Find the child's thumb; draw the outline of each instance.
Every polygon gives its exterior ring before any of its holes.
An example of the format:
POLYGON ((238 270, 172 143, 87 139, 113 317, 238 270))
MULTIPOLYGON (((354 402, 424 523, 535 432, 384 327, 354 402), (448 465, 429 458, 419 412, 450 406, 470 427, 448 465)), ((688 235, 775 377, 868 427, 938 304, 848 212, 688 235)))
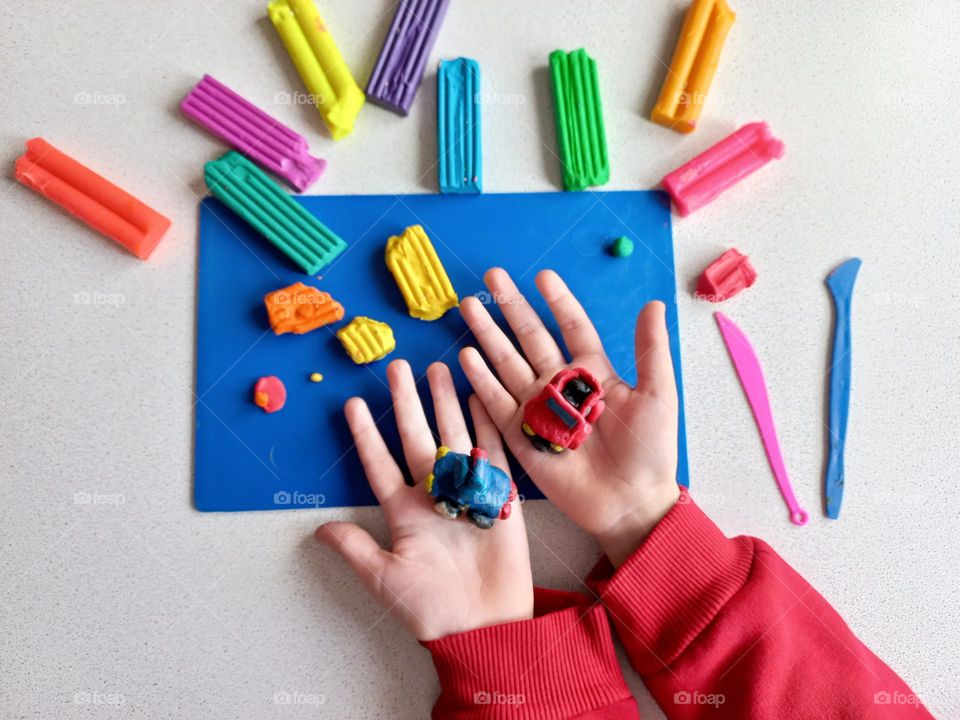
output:
POLYGON ((663 400, 676 401, 676 387, 669 343, 670 339, 666 323, 665 305, 659 301, 653 301, 646 304, 637 318, 635 334, 635 345, 637 372, 637 389, 651 393, 663 400))
POLYGON ((366 530, 353 523, 347 522, 329 522, 319 527, 315 533, 316 539, 334 550, 345 559, 362 582, 373 592, 377 588, 389 555, 366 530))

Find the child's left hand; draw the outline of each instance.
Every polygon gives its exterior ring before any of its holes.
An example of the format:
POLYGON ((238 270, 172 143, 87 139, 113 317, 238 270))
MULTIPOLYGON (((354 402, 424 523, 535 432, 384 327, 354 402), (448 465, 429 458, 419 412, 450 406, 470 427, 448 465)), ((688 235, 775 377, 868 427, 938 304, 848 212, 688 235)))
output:
MULTIPOLYGON (((317 529, 316 537, 342 555, 373 596, 423 641, 487 626, 532 618, 533 588, 526 535, 520 503, 515 499, 510 519, 497 521, 492 529, 478 529, 464 519, 452 520, 440 516, 433 508, 434 502, 421 485, 408 488, 398 465, 390 454, 364 400, 352 397, 345 405, 345 413, 368 480, 385 513, 392 539, 392 549, 384 550, 365 530, 350 522, 328 522, 317 529)), ((419 483, 432 470, 437 446, 426 419, 409 365, 403 360, 391 362, 387 373, 405 459, 413 479, 419 483)), ((468 453, 472 445, 448 367, 436 362, 427 371, 441 443, 457 452, 468 453)), ((509 471, 499 434, 477 397, 470 397, 469 404, 479 446, 488 452, 491 464, 509 471)))

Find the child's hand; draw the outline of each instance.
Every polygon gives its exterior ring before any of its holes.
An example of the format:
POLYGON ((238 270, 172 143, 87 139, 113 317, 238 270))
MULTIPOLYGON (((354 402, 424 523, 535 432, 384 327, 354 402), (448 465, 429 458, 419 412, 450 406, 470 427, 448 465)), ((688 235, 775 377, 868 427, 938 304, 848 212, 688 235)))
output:
MULTIPOLYGON (((514 501, 510 519, 497 521, 492 529, 479 529, 464 519, 453 520, 442 517, 433 509, 434 502, 421 484, 408 488, 399 467, 388 450, 363 399, 353 397, 345 404, 345 411, 367 478, 385 513, 392 539, 392 549, 384 550, 365 530, 350 522, 330 522, 317 529, 316 537, 340 553, 376 599, 411 629, 422 642, 473 629, 533 617, 533 589, 527 542, 520 502, 514 501)), ((420 482, 432 471, 437 446, 424 414, 409 365, 403 360, 392 361, 387 372, 405 458, 413 480, 420 482)), ((436 362, 427 371, 441 443, 457 452, 468 453, 472 445, 447 366, 436 362)), ((470 397, 469 404, 477 437, 477 446, 487 450, 491 464, 509 471, 498 431, 476 397, 470 397)))
POLYGON ((508 446, 535 483, 557 507, 596 539, 616 567, 624 562, 680 496, 676 480, 678 404, 663 303, 653 301, 643 308, 637 320, 635 339, 637 387, 630 387, 617 376, 606 356, 597 333, 584 310, 555 272, 541 271, 535 281, 557 321, 573 361, 569 364, 547 329, 504 270, 495 268, 487 272, 485 281, 524 351, 522 356, 476 298, 466 298, 461 306, 462 314, 500 378, 496 378, 475 348, 465 348, 460 355, 461 364, 475 391, 506 440, 508 446), (605 389, 606 412, 602 414, 586 442, 577 451, 567 451, 558 456, 537 451, 521 431, 523 407, 564 366, 581 366, 594 373, 605 389))

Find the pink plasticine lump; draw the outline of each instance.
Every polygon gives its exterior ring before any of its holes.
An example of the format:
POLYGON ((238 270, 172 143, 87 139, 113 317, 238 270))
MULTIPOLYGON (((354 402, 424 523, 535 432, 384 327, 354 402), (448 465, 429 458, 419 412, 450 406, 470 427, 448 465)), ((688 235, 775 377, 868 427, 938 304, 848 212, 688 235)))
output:
POLYGON ((259 378, 254 389, 254 403, 267 413, 273 413, 279 411, 284 407, 286 399, 286 390, 282 381, 278 378, 274 376, 267 376, 259 378))

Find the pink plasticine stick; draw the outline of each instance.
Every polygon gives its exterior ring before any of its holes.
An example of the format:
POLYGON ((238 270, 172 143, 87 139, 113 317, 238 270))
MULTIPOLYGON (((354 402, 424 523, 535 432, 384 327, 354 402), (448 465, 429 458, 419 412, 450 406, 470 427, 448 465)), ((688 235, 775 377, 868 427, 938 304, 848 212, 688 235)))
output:
POLYGON ((808 522, 809 516, 805 510, 801 509, 793 491, 780 448, 762 370, 755 352, 741 329, 722 313, 716 312, 715 317, 751 408, 772 470, 783 497, 790 511, 790 521, 801 526, 808 522))
POLYGON ((786 150, 783 142, 773 137, 766 122, 759 122, 746 125, 684 165, 664 177, 662 184, 671 197, 680 214, 685 216, 710 202, 727 189, 765 165, 771 160, 781 158, 786 150))
POLYGON ((320 177, 326 166, 326 161, 309 155, 307 140, 209 75, 205 75, 181 102, 181 109, 185 114, 265 169, 283 179, 299 192, 303 192, 320 177))

